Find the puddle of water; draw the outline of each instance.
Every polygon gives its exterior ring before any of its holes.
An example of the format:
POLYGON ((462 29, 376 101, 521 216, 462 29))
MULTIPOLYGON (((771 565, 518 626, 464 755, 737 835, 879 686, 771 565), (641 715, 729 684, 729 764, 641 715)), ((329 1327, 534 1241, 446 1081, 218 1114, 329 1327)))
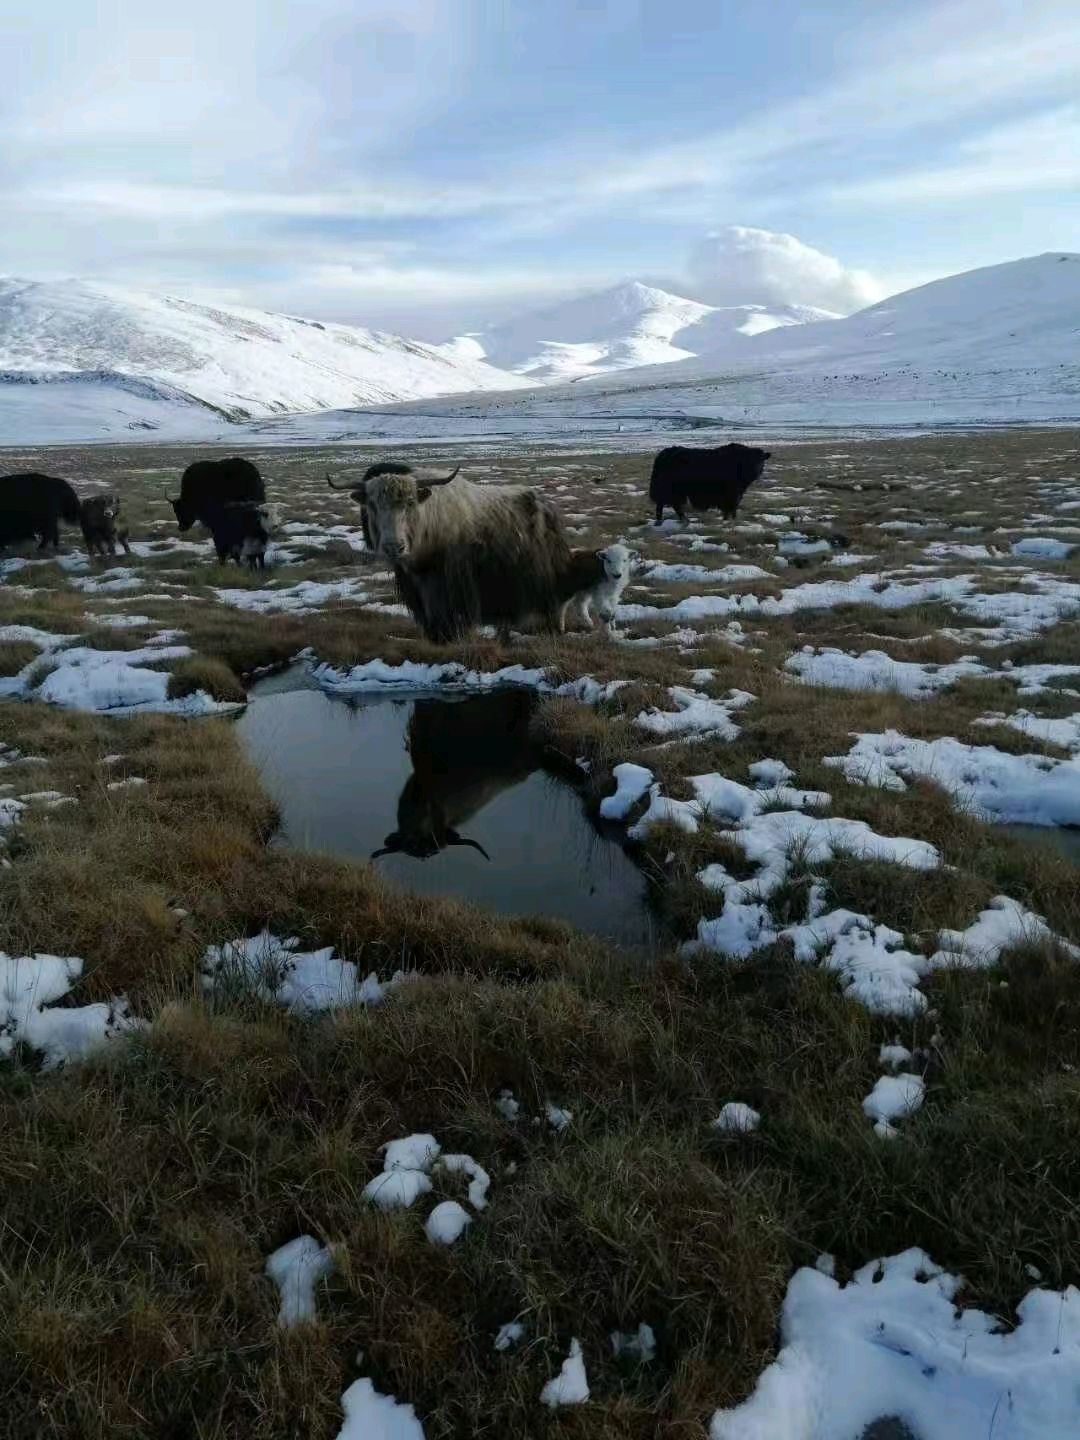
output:
POLYGON ((1019 824, 1009 824, 1002 827, 1005 833, 1024 844, 1043 845, 1055 850, 1075 864, 1080 865, 1080 829, 1019 824))
POLYGON ((292 848, 370 859, 393 887, 415 894, 455 896, 502 914, 554 916, 619 944, 653 947, 658 924, 646 904, 646 880, 616 839, 595 828, 573 786, 549 771, 526 733, 536 696, 518 689, 462 698, 331 697, 286 673, 257 684, 237 728, 283 818, 277 842, 292 848))

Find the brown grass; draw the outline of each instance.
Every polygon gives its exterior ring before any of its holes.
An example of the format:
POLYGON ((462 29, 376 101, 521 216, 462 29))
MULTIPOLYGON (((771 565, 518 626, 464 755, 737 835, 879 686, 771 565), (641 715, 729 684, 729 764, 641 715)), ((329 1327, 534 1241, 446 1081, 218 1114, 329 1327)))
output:
MULTIPOLYGON (((0 872, 4 951, 84 956, 76 1004, 124 992, 152 1026, 134 1041, 64 1072, 41 1074, 30 1054, 0 1064, 0 1350, 5 1432, 15 1436, 331 1440, 341 1426, 340 1395, 358 1372, 417 1408, 428 1439, 548 1436, 704 1440, 712 1410, 744 1398, 775 1350, 779 1306, 792 1269, 830 1251, 843 1275, 872 1257, 917 1244, 967 1281, 967 1297, 1007 1319, 1037 1265, 1052 1288, 1080 1276, 1080 1003, 1080 968, 1049 946, 1013 952, 993 971, 941 972, 924 982, 932 1013, 911 1022, 879 1019, 840 999, 834 976, 774 946, 744 962, 661 951, 647 964, 555 922, 524 922, 393 891, 367 866, 268 846, 278 819, 228 720, 116 719, 3 703, 3 741, 48 762, 4 770, 13 793, 54 788, 79 800, 60 812, 26 811, 0 872), (207 996, 197 980, 205 947, 266 927, 336 953, 385 978, 401 967, 414 977, 379 1009, 305 1018, 286 1014, 242 990, 207 996), (429 1128, 447 1148, 473 1154, 492 1174, 491 1204, 455 1248, 434 1251, 421 1230, 426 1208, 381 1216, 360 1199, 385 1139, 429 1128), (310 1330, 282 1335, 263 1266, 269 1250, 303 1232, 333 1245, 338 1263, 310 1330), (878 1075, 877 1046, 900 1037, 929 1085, 926 1106, 892 1147, 877 1142, 859 1107, 878 1075), (536 1401, 574 1336, 583 1342, 592 1402, 551 1418, 536 1401), (614 1361, 607 1335, 645 1320, 657 1328, 659 1360, 644 1370, 614 1361), (736 1141, 709 1126, 730 1098, 762 1110, 761 1131, 736 1141), (491 1350, 495 1329, 518 1316, 529 1326, 526 1348, 506 1358, 491 1350), (533 1123, 549 1100, 574 1112, 565 1136, 533 1123), (513 1126, 492 1105, 508 1085, 525 1111, 513 1126), (143 787, 106 789, 125 775, 146 779, 143 787)), ((847 785, 822 757, 847 751, 852 732, 895 728, 1032 752, 1042 748, 1013 731, 974 726, 981 714, 1021 704, 1011 683, 965 685, 927 700, 804 688, 777 673, 797 644, 833 644, 937 662, 968 651, 934 633, 957 618, 947 607, 743 616, 747 647, 705 634, 692 649, 623 647, 598 634, 435 648, 409 622, 344 602, 317 614, 261 616, 219 605, 212 588, 253 583, 184 552, 134 563, 170 602, 73 594, 57 566, 18 573, 38 594, 0 587, 0 624, 34 624, 116 649, 137 647, 146 630, 110 630, 85 618, 129 611, 184 630, 196 656, 171 667, 170 693, 242 699, 239 677, 310 646, 331 662, 455 658, 488 671, 514 661, 632 683, 596 709, 549 697, 536 710, 533 733, 559 761, 589 761, 586 798, 596 807, 619 760, 647 763, 670 795, 688 795, 688 776, 714 770, 740 780, 763 755, 786 760, 804 786, 832 791, 834 812, 937 844, 950 868, 926 873, 841 858, 821 871, 833 904, 868 912, 926 950, 939 927, 967 925, 995 893, 1022 900, 1065 936, 1080 937, 1075 865, 964 816, 930 783, 897 794, 847 785), (751 690, 738 739, 655 748, 633 718, 705 665, 718 671, 706 691, 751 690)), ((779 447, 772 478, 740 516, 785 512, 798 527, 842 530, 881 567, 920 559, 924 539, 969 522, 1015 526, 1046 503, 1026 475, 1074 475, 1071 436, 1025 434, 779 447), (934 523, 920 535, 876 529, 896 508, 934 523)), ((713 834, 656 827, 639 857, 674 943, 719 908, 695 877, 713 859, 745 874, 742 853, 713 834)), ((589 534, 607 538, 642 521, 643 456, 561 456, 548 477, 566 510, 589 513, 589 534)), ((138 537, 169 520, 160 489, 191 457, 177 449, 100 448, 50 454, 47 468, 114 479, 138 537)), ((338 450, 262 456, 286 519, 357 519, 321 482, 338 450)), ((1076 621, 1024 643, 980 651, 988 661, 1074 660, 1076 621)), ((271 580, 363 575, 355 558, 316 553, 271 580)), ((733 558, 632 530, 633 543, 650 554, 717 565, 733 558)), ((710 516, 699 533, 734 541, 739 557, 767 565, 772 550, 710 516)), ((797 869, 772 907, 779 922, 802 919, 809 879, 797 869)), ((536 475, 536 459, 517 455, 481 466, 512 481, 536 475)), ((1067 695, 1030 701, 1041 715, 1073 713, 1067 695)), ((0 672, 37 653, 10 642, 0 650, 0 672)), ((785 571, 773 589, 810 577, 785 571)))

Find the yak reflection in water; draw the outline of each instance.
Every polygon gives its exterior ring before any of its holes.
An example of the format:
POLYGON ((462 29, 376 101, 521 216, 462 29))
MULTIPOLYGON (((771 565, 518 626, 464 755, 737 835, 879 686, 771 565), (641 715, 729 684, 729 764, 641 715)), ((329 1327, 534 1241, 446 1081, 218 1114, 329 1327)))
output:
POLYGON ((282 816, 277 844, 373 861, 382 879, 394 888, 420 895, 450 895, 504 914, 552 916, 621 943, 652 946, 656 938, 641 873, 621 847, 619 830, 600 831, 593 825, 575 788, 544 768, 541 752, 529 739, 529 722, 537 701, 530 691, 504 690, 463 699, 355 697, 343 701, 306 686, 295 676, 278 676, 255 687, 250 706, 237 724, 244 742, 282 816))
POLYGON ((450 846, 470 846, 490 861, 490 854, 478 841, 462 835, 461 828, 503 791, 518 784, 541 766, 538 751, 529 738, 529 722, 536 701, 528 692, 510 690, 449 703, 432 699, 415 701, 406 731, 406 744, 413 768, 397 803, 397 827, 372 854, 373 858, 401 852, 415 859, 428 859, 450 846))

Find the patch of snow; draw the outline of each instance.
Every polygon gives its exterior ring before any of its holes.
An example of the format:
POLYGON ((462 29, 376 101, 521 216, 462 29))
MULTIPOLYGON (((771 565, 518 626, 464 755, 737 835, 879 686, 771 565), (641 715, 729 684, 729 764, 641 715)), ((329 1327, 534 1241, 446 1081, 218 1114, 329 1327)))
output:
POLYGON ((122 996, 103 1002, 81 1006, 58 1006, 54 1003, 65 998, 82 975, 83 961, 77 957, 61 957, 48 954, 14 957, 0 951, 0 1058, 9 1058, 18 1044, 24 1044, 42 1056, 42 1069, 53 1069, 68 1062, 88 1057, 112 1040, 145 1027, 143 1022, 130 1015, 126 999, 122 996))
POLYGON ((472 1218, 460 1204, 453 1200, 446 1200, 435 1206, 425 1223, 425 1233, 432 1244, 450 1245, 457 1241, 472 1222, 472 1218))
POLYGON ((576 1338, 571 1341, 569 1353, 561 1367, 559 1375, 548 1381, 541 1391, 540 1402, 553 1410, 559 1406, 583 1404, 588 1401, 590 1394, 580 1342, 576 1338))
POLYGON ((508 1122, 513 1123, 519 1118, 521 1106, 509 1089, 503 1089, 495 1101, 495 1108, 508 1122))
POLYGON ((488 1172, 468 1154, 447 1154, 443 1153, 438 1162, 438 1168, 453 1173, 462 1173, 469 1177, 468 1199, 476 1210, 484 1210, 488 1203, 487 1197, 491 1182, 488 1172))
POLYGON ((345 1421, 335 1440, 424 1440, 424 1432, 412 1405, 401 1403, 376 1391, 370 1379, 362 1378, 353 1382, 341 1398, 345 1421))
POLYGON ((748 772, 756 787, 763 789, 786 785, 794 776, 795 772, 782 761, 775 759, 764 759, 748 765, 748 772))
POLYGON ((724 1104, 717 1119, 712 1122, 713 1128, 726 1133, 750 1133, 757 1130, 760 1124, 761 1117, 759 1112, 743 1102, 733 1101, 724 1104))
POLYGON ((936 967, 986 968, 995 965, 1004 950, 1015 946, 1054 942, 1075 958, 1080 959, 1080 948, 1054 933, 1043 917, 1025 909, 1019 902, 1000 895, 992 899, 988 908, 982 911, 974 922, 964 930, 949 929, 941 931, 938 938, 939 950, 931 957, 930 964, 936 967))
POLYGON ((549 1126, 556 1134, 563 1134, 568 1130, 573 1118, 573 1113, 568 1110, 559 1107, 549 1102, 545 1107, 545 1115, 549 1126))
POLYGON ((544 693, 578 699, 581 703, 595 704, 608 699, 620 688, 630 682, 623 680, 601 682, 588 675, 558 684, 550 683, 545 670, 515 664, 496 671, 470 670, 458 662, 435 664, 407 661, 397 665, 376 658, 342 673, 326 663, 315 665, 312 674, 316 682, 331 693, 424 692, 452 693, 489 690, 507 686, 534 688, 544 693))
POLYGON ((921 1076, 903 1072, 898 1074, 881 1076, 877 1081, 872 1092, 861 1102, 864 1112, 875 1124, 875 1131, 884 1138, 891 1138, 897 1122, 909 1118, 921 1108, 925 1097, 925 1085, 921 1076))
POLYGON ((1066 558, 1077 546, 1049 537, 1028 537, 1012 543, 1010 550, 1014 556, 1057 560, 1066 558))
POLYGON ((600 803, 600 815, 607 820, 624 821, 629 812, 640 800, 653 782, 653 772, 646 768, 629 762, 625 762, 615 766, 612 773, 617 787, 614 794, 603 798, 600 803))
POLYGON ((640 712, 635 721, 636 726, 652 734, 681 737, 691 735, 701 737, 710 736, 733 741, 741 731, 731 718, 731 713, 753 702, 756 697, 744 691, 733 690, 722 700, 715 700, 699 691, 676 686, 667 691, 677 707, 673 712, 654 710, 640 712))
POLYGON ((705 566, 654 561, 644 564, 641 574, 648 583, 683 583, 730 584, 768 577, 768 572, 756 564, 732 564, 711 569, 705 566))
POLYGON ((883 1043, 879 1050, 879 1064, 884 1068, 898 1071, 902 1066, 910 1063, 912 1059, 912 1052, 906 1047, 898 1043, 889 1044, 883 1043))
POLYGON ((335 600, 362 603, 369 598, 366 580, 347 578, 339 581, 319 582, 305 579, 290 587, 272 588, 216 588, 214 593, 219 601, 228 606, 263 614, 284 613, 307 613, 319 610, 335 600))
POLYGON ((494 1349, 498 1352, 504 1352, 515 1347, 525 1338, 526 1330, 522 1323, 516 1321, 503 1324, 496 1334, 493 1344, 494 1349))
POLYGON ((374 972, 361 981, 356 964, 337 958, 331 946, 312 952, 300 952, 298 937, 279 938, 265 929, 258 935, 208 947, 202 965, 202 986, 207 991, 227 991, 238 987, 262 1000, 286 1006, 293 1013, 309 1013, 353 1005, 377 1005, 405 979, 400 971, 388 982, 380 982, 374 972))
POLYGON ((985 679, 993 673, 974 657, 964 657, 953 663, 940 665, 898 661, 877 649, 853 655, 834 648, 814 649, 808 646, 786 659, 783 667, 804 684, 853 690, 889 691, 917 697, 927 696, 967 678, 985 679))
POLYGON ((267 1258, 265 1273, 279 1289, 281 1300, 277 1324, 283 1329, 316 1320, 315 1288, 318 1281, 332 1272, 334 1265, 332 1253, 311 1235, 302 1235, 282 1246, 267 1258))
POLYGON ((641 1322, 636 1332, 630 1333, 615 1331, 610 1336, 614 1358, 618 1359, 625 1356, 644 1364, 652 1363, 656 1353, 656 1339, 654 1330, 645 1322, 641 1322))
POLYGON ((106 789, 109 791, 115 791, 127 788, 146 786, 147 782, 145 778, 136 776, 131 776, 124 779, 106 783, 106 789))
POLYGON ((859 1436, 882 1416, 897 1415, 922 1440, 1073 1440, 1077 1426, 1076 1374, 1080 1361, 1080 1291, 1071 1286, 1060 1292, 1032 1289, 1018 1307, 1016 1328, 1005 1328, 997 1316, 955 1305, 964 1280, 944 1273, 924 1252, 914 1249, 864 1265, 845 1286, 814 1268, 801 1268, 791 1279, 781 1313, 781 1350, 745 1403, 713 1414, 708 1440, 823 1440, 859 1436))
POLYGON ((1080 711, 1068 717, 1053 718, 1039 717, 1026 710, 1021 710, 1010 714, 996 712, 977 719, 972 723, 983 726, 1004 725, 1032 738, 1057 745, 1074 752, 1080 752, 1080 711))
POLYGON ((848 755, 825 757, 824 764, 841 770, 851 783, 903 791, 912 778, 925 778, 943 787, 958 805, 980 819, 996 823, 1020 823, 1045 826, 1080 825, 1080 767, 1075 760, 1055 760, 1039 755, 1013 755, 989 746, 969 746, 949 736, 930 741, 912 739, 892 730, 877 734, 858 734, 848 755))

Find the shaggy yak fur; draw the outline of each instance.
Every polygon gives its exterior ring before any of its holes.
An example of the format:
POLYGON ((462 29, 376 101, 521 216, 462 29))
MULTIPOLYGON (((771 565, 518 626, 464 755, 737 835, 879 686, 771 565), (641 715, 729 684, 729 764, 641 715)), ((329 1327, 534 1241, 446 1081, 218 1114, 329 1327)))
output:
POLYGON ((601 550, 573 549, 568 567, 560 577, 559 588, 560 607, 559 630, 564 633, 569 610, 576 604, 585 625, 591 628, 593 623, 592 610, 594 605, 600 619, 610 626, 620 599, 631 574, 631 553, 623 544, 614 544, 601 550))
POLYGON ((51 544, 56 549, 59 545, 59 520, 74 524, 80 524, 81 510, 79 499, 66 480, 36 472, 24 472, 0 477, 0 545, 12 544, 37 537, 40 550, 51 544))
POLYGON ((745 492, 760 476, 771 452, 734 442, 716 448, 666 447, 654 459, 648 493, 656 508, 655 517, 657 526, 661 524, 665 506, 672 506, 682 523, 687 522, 686 504, 699 511, 719 508, 727 519, 733 519, 745 492))
POLYGON ((453 474, 436 477, 397 463, 380 463, 369 468, 350 494, 362 506, 365 543, 393 566, 399 596, 431 642, 452 641, 479 624, 491 624, 503 629, 538 615, 550 630, 556 628, 559 605, 558 578, 568 565, 570 553, 559 516, 550 503, 525 486, 480 486, 453 474))

